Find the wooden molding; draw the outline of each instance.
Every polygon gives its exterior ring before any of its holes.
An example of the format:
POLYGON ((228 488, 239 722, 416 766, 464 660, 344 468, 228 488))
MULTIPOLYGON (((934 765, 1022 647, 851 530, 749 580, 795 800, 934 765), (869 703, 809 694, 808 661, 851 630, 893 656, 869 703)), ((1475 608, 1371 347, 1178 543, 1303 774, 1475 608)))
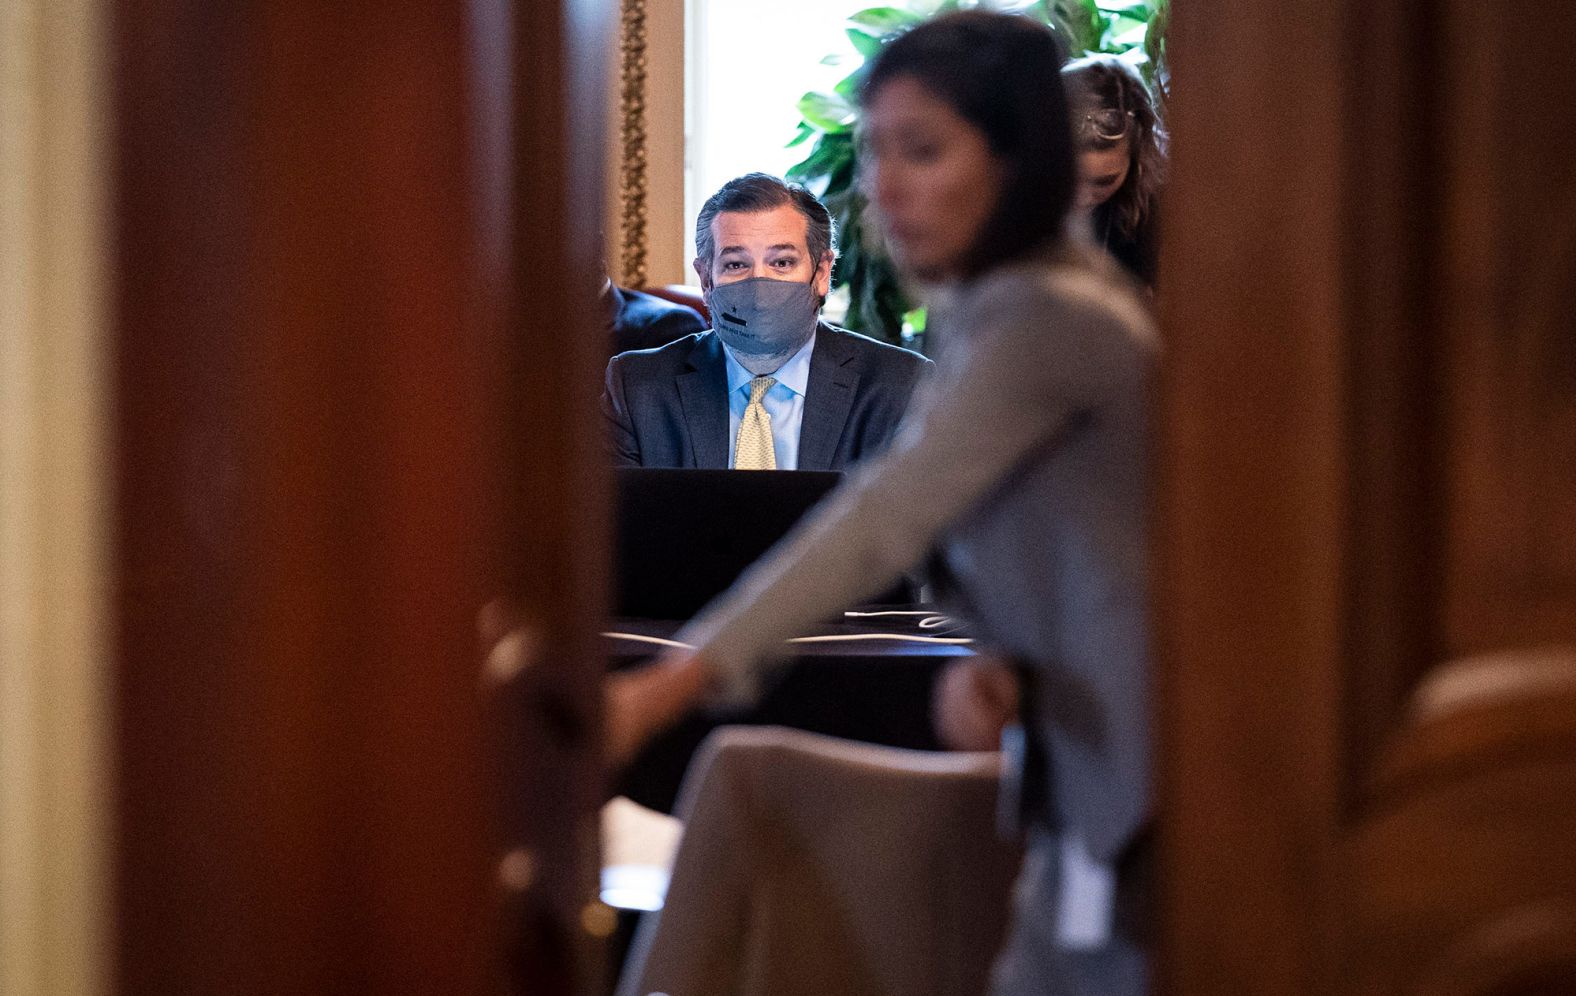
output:
POLYGON ((0 8, 0 284, 0 829, 0 992, 22 996, 96 996, 109 990, 112 772, 110 706, 111 595, 109 377, 106 369, 107 159, 105 17, 99 6, 80 0, 17 0, 0 8))

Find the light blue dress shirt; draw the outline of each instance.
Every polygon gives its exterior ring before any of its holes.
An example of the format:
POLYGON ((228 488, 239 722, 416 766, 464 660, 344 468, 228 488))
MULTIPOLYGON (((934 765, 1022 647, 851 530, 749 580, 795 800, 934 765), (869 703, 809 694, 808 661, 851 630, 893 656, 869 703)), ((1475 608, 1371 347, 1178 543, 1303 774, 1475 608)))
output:
MULTIPOLYGON (((805 393, 810 370, 810 361, 816 337, 813 331, 808 341, 772 375, 777 381, 764 396, 762 403, 771 420, 776 468, 780 470, 797 470, 797 459, 805 393)), ((754 376, 735 357, 729 348, 723 343, 727 375, 729 407, 729 468, 735 464, 738 431, 750 396, 750 382, 754 376)))

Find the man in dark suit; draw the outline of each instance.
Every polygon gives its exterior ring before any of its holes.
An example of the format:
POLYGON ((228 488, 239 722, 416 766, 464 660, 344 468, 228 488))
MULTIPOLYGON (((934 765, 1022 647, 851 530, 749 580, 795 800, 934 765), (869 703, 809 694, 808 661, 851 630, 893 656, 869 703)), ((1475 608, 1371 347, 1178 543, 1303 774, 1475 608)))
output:
POLYGON ((836 253, 832 222, 824 206, 803 188, 757 172, 732 180, 708 200, 697 218, 695 265, 714 327, 661 347, 616 355, 608 364, 603 401, 615 460, 620 466, 834 470, 880 451, 891 438, 917 381, 933 364, 919 355, 819 321, 836 253))
POLYGON ((688 307, 641 292, 617 286, 610 280, 603 286, 602 301, 609 331, 610 351, 609 356, 626 351, 657 348, 689 335, 706 330, 706 324, 698 312, 688 307))

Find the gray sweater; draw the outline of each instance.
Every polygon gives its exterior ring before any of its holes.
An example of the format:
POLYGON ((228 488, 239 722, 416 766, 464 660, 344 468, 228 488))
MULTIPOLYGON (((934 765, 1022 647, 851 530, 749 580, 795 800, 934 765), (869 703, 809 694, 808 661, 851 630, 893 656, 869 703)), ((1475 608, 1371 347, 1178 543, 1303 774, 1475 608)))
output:
POLYGON ((752 698, 788 639, 828 615, 882 590, 936 549, 944 566, 942 599, 967 619, 981 642, 1023 661, 1034 673, 1036 733, 1050 757, 1047 791, 1053 825, 1075 830, 1096 861, 1110 862, 1146 817, 1149 804, 1148 553, 1150 394, 1158 342, 1147 310, 1108 260, 1080 248, 1064 248, 1034 261, 999 268, 967 283, 938 291, 931 305, 928 333, 937 345, 937 374, 921 385, 889 451, 858 469, 773 550, 678 635, 714 666, 729 698, 752 698))

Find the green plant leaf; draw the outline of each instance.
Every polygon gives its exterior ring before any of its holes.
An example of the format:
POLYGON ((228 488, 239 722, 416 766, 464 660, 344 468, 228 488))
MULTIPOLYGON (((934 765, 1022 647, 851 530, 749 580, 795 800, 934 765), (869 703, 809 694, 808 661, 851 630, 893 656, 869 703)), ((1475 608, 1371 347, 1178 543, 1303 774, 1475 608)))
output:
POLYGON ((1044 20, 1062 36, 1069 52, 1075 54, 1099 49, 1105 25, 1094 0, 1047 0, 1044 7, 1044 20))
POLYGON ((804 94, 798 104, 798 109, 805 122, 817 130, 828 133, 838 133, 848 131, 856 117, 854 109, 845 99, 835 94, 813 92, 804 94))
POLYGON ((857 104, 858 91, 868 72, 868 64, 861 67, 839 81, 834 87, 834 93, 843 98, 852 105, 857 104))
POLYGON ((847 133, 824 134, 818 139, 805 159, 789 168, 784 178, 810 186, 812 182, 830 179, 845 162, 852 166, 855 152, 851 138, 847 133))
MULTIPOLYGON (((804 184, 822 199, 837 226, 842 251, 833 272, 833 287, 847 288, 848 308, 844 325, 884 341, 900 343, 905 322, 916 337, 910 344, 923 349, 924 314, 908 296, 876 230, 865 225, 865 203, 857 185, 858 155, 853 126, 857 119, 857 90, 870 61, 893 35, 933 16, 980 4, 980 0, 904 0, 901 7, 895 3, 862 9, 846 21, 846 33, 863 63, 827 93, 807 93, 799 103, 801 122, 790 145, 810 143, 805 158, 788 170, 787 178, 804 184)), ((1051 26, 1073 55, 1105 51, 1139 67, 1154 88, 1163 108, 1166 96, 1165 30, 1170 0, 1011 0, 1010 6, 1051 26)), ((822 60, 825 65, 843 65, 855 60, 843 55, 822 60)))
POLYGON ((890 6, 868 8, 857 12, 847 19, 850 24, 876 35, 886 35, 909 28, 923 21, 923 16, 917 13, 890 6))
POLYGON ((857 165, 853 149, 848 149, 846 155, 839 157, 830 163, 827 173, 826 184, 820 195, 824 199, 828 197, 835 197, 853 188, 857 165))
POLYGON ((1162 118, 1166 117, 1166 107, 1169 94, 1169 71, 1166 63, 1165 38, 1169 21, 1169 9, 1168 0, 1159 0, 1145 42, 1145 50, 1148 60, 1144 68, 1146 78, 1156 96, 1162 118))
POLYGON ((846 34, 857 52, 866 60, 873 59, 880 51, 883 45, 883 40, 879 37, 856 28, 851 27, 846 29, 846 34))
POLYGON ((1147 28, 1148 20, 1143 18, 1135 17, 1124 14, 1119 14, 1110 17, 1108 22, 1111 29, 1117 32, 1125 32, 1137 28, 1147 28))
POLYGON ((1140 23, 1135 26, 1129 28, 1119 34, 1115 34, 1107 40, 1108 50, 1119 54, 1135 48, 1142 49, 1145 42, 1148 29, 1148 24, 1140 23))

